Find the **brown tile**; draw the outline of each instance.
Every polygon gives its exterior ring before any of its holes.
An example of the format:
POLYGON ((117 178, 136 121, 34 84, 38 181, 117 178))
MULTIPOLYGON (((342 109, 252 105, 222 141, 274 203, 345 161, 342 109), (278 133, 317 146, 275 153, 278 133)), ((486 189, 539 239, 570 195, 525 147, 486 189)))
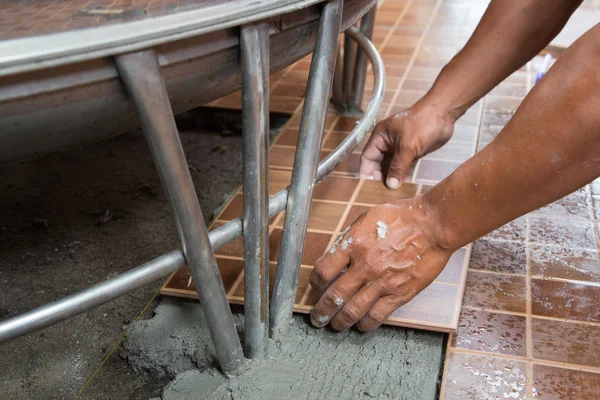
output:
MULTIPOLYGON (((360 154, 352 153, 337 167, 335 168, 334 172, 340 174, 348 176, 358 177, 359 173, 360 159, 360 154)), ((323 159, 331 153, 330 151, 321 151, 321 160, 323 159)))
POLYGON ((314 188, 313 195, 313 199, 340 201, 349 201, 354 193, 359 181, 358 179, 337 177, 335 176, 330 176, 326 178, 314 188))
POLYGON ((271 96, 269 103, 269 108, 270 112, 274 113, 293 114, 300 104, 302 103, 303 99, 302 97, 295 97, 275 96, 271 96))
POLYGON ((417 168, 416 177, 417 180, 422 180, 432 182, 437 182, 441 181, 453 173, 461 164, 460 162, 442 161, 422 159, 419 163, 417 168))
POLYGON ((600 367, 600 327, 596 326, 555 320, 542 319, 533 317, 532 320, 532 347, 534 359, 561 362, 596 367, 600 367))
POLYGON ((447 264, 440 274, 436 279, 436 282, 450 283, 455 284, 460 284, 467 261, 467 249, 461 248, 452 254, 447 264))
POLYGON ((215 251, 215 255, 221 255, 226 256, 244 258, 244 248, 243 239, 244 238, 240 237, 223 246, 215 251))
POLYGON ((564 247, 582 249, 597 249, 595 235, 594 224, 590 221, 555 219, 543 217, 535 217, 531 216, 530 221, 531 227, 530 242, 534 244, 551 245, 559 245, 564 247))
POLYGON ((531 279, 532 313, 538 315, 586 321, 600 322, 600 287, 589 284, 570 282, 536 279, 531 279))
POLYGON ((406 320, 407 319, 419 321, 421 325, 443 326, 454 330, 454 325, 460 308, 459 287, 455 285, 450 285, 434 282, 427 287, 408 303, 400 307, 390 316, 389 320, 392 321, 398 319, 406 320))
POLYGON ((510 222, 499 228, 484 236, 485 239, 506 240, 516 241, 520 241, 524 242, 526 238, 527 221, 525 217, 521 217, 510 222))
POLYGON ((526 366, 525 362, 496 357, 469 354, 451 353, 446 360, 448 366, 444 381, 444 394, 441 400, 460 400, 499 399, 526 399, 526 366))
POLYGON ((280 135, 275 143, 279 145, 281 145, 296 146, 298 137, 299 129, 300 128, 294 128, 286 127, 280 135))
MULTIPOLYGON (((301 117, 302 113, 300 112, 296 114, 288 121, 287 127, 290 128, 298 128, 300 125, 301 117)), ((328 113, 326 119, 325 126, 325 130, 327 130, 331 128, 337 117, 337 115, 336 114, 328 113)))
POLYGON ((584 281, 600 282, 600 265, 597 251, 589 250, 582 250, 559 247, 551 247, 532 245, 530 248, 530 263, 531 273, 533 277, 546 278, 557 278, 584 281))
MULTIPOLYGON (((312 202, 312 205, 308 225, 308 229, 330 231, 335 232, 337 226, 346 208, 345 204, 330 203, 316 200, 312 202)), ((284 223, 284 218, 281 218, 276 226, 283 227, 284 223)))
POLYGON ((333 125, 332 130, 334 131, 350 133, 356 126, 356 124, 359 120, 361 118, 344 117, 340 117, 338 121, 333 125))
POLYGON ((271 91, 271 95, 274 96, 299 97, 304 97, 306 89, 306 81, 297 80, 293 80, 288 78, 278 83, 271 91))
POLYGON ((269 191, 271 196, 274 195, 289 185, 291 181, 291 171, 286 171, 270 170, 269 185, 269 191))
POLYGON ((534 211, 535 214, 540 214, 552 216, 567 217, 573 217, 585 219, 593 219, 592 210, 591 197, 588 187, 585 187, 549 205, 534 211))
MULTIPOLYGON (((347 138, 349 134, 344 132, 331 131, 326 138, 323 143, 323 149, 328 150, 333 150, 347 138)), ((360 153, 368 141, 368 136, 355 148, 354 152, 360 153)))
MULTIPOLYGON (((317 233, 313 232, 307 232, 302 259, 302 264, 312 266, 315 262, 326 250, 332 235, 330 234, 317 233)), ((277 261, 280 249, 280 244, 282 236, 282 229, 274 229, 270 236, 270 250, 269 259, 272 261, 277 261)))
POLYGON ((519 312, 525 312, 525 304, 526 282, 524 277, 484 273, 469 270, 464 294, 463 305, 468 306, 480 307, 489 309, 519 312))
POLYGON ((600 373, 596 373, 536 364, 533 364, 533 381, 532 385, 534 397, 538 397, 545 400, 570 400, 574 399, 583 400, 592 400, 597 399, 600 392, 600 373))
POLYGON ((293 166, 296 149, 291 147, 287 147, 275 145, 270 147, 269 158, 269 164, 271 168, 278 168, 291 169, 293 166))
POLYGON ((394 190, 388 189, 382 181, 374 180, 365 180, 361 188, 355 201, 359 203, 378 205, 390 202, 413 197, 416 195, 418 189, 418 185, 407 183, 402 184, 399 189, 394 190))
POLYGON ((526 356, 526 318, 522 316, 495 313, 476 310, 463 309, 461 313, 457 332, 453 335, 452 342, 453 347, 485 352, 524 357, 526 356))
MULTIPOLYGON (((303 296, 308 284, 308 281, 312 268, 302 267, 301 266, 299 274, 298 287, 296 292, 295 303, 299 304, 303 296)), ((273 294, 273 291, 277 268, 277 262, 270 262, 269 265, 270 268, 269 273, 269 297, 271 298, 273 294)), ((244 297, 244 282, 243 278, 233 294, 233 295, 237 297, 244 297)))
MULTIPOLYGON (((217 258, 217 261, 226 293, 230 289, 243 269, 243 261, 239 260, 233 260, 217 258)), ((170 278, 166 287, 167 290, 190 291, 195 292, 196 290, 195 284, 191 278, 190 268, 187 265, 179 270, 170 278)))
POLYGON ((353 205, 350 210, 343 224, 342 225, 342 230, 344 230, 353 223, 364 213, 372 208, 371 206, 363 206, 353 205))
POLYGON ((526 270, 526 251, 524 243, 514 242, 507 242, 483 239, 479 239, 473 243, 469 268, 477 270, 484 270, 497 272, 521 274, 525 274, 526 270))

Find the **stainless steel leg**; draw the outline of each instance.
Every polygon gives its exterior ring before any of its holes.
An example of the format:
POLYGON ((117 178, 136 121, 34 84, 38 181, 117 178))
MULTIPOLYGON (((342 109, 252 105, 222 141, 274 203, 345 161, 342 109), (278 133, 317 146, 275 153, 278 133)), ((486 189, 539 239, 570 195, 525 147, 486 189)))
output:
POLYGON ((341 50, 338 45, 336 60, 335 72, 333 78, 332 101, 333 105, 340 110, 343 110, 343 88, 342 84, 343 76, 343 60, 341 50))
POLYGON ((343 0, 331 0, 323 8, 315 48, 312 59, 300 127, 291 185, 287 203, 283 233, 271 309, 271 337, 280 337, 288 327, 293 310, 303 249, 319 157, 319 152, 328 108, 329 98, 332 87, 332 76, 334 72, 342 11, 343 0))
POLYGON ((208 234, 175 123, 164 81, 154 51, 148 50, 116 57, 116 64, 123 82, 136 106, 148 144, 174 214, 185 257, 190 267, 221 367, 225 373, 236 373, 241 368, 244 359, 240 343, 209 239, 208 234))
POLYGON ((357 45, 352 39, 345 35, 344 40, 343 72, 343 80, 342 84, 343 90, 343 106, 346 110, 348 108, 351 95, 354 70, 356 57, 357 45))
POLYGON ((269 206, 268 173, 269 123, 269 38, 268 23, 260 22, 241 27, 241 35, 243 142, 243 195, 244 279, 245 353, 248 358, 264 358, 267 352, 269 329, 269 239, 268 210, 269 206))
MULTIPOLYGON (((368 65, 368 59, 366 53, 359 47, 357 50, 355 67, 352 82, 352 89, 350 93, 350 97, 348 103, 348 108, 353 112, 359 112, 361 108, 367 71, 368 65)), ((371 40, 374 27, 376 12, 376 4, 361 20, 360 29, 364 36, 371 40)))

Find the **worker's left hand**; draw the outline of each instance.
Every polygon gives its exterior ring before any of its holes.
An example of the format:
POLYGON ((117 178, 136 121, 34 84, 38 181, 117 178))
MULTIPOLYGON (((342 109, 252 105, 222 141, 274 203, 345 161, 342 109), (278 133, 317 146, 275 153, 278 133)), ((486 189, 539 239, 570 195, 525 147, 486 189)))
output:
POLYGON ((330 323, 335 330, 343 330, 355 324, 362 331, 371 331, 377 328, 398 308, 409 301, 432 282, 443 269, 453 251, 441 248, 436 237, 439 227, 436 223, 434 212, 426 205, 421 196, 375 207, 364 214, 343 234, 330 251, 318 260, 310 277, 313 290, 325 291, 311 313, 311 323, 320 328, 330 323))

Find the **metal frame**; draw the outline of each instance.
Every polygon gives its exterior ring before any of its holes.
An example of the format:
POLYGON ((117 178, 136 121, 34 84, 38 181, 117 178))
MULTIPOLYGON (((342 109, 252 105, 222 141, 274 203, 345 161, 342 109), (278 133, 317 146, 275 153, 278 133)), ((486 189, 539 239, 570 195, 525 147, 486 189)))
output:
MULTIPOLYGON (((234 372, 243 362, 241 347, 231 335, 230 312, 214 261, 213 251, 242 235, 242 220, 238 218, 214 230, 207 234, 200 210, 173 121, 166 91, 155 56, 150 51, 120 57, 118 61, 126 84, 137 106, 144 123, 145 132, 174 211, 183 245, 183 251, 175 250, 138 267, 79 292, 0 322, 0 342, 4 342, 49 326, 89 310, 168 275, 186 264, 186 260, 190 264, 203 306, 213 317, 216 309, 223 309, 223 314, 218 315, 211 331, 218 352, 228 348, 232 350, 232 354, 218 354, 223 370, 234 372), (150 74, 141 77, 134 75, 142 68, 150 74), (224 330, 217 332, 216 326, 222 326, 224 330), (163 109, 155 110, 154 105, 159 105, 163 109)), ((312 186, 321 181, 348 156, 374 126, 382 102, 385 85, 385 77, 383 61, 372 43, 356 27, 350 27, 345 34, 358 43, 372 63, 374 75, 374 86, 371 100, 363 116, 349 136, 327 157, 319 163, 312 186)), ((269 199, 269 217, 274 216, 285 208, 288 201, 289 186, 269 199)))
POLYGON ((337 52, 343 4, 343 0, 333 0, 324 5, 314 52, 311 63, 300 126, 289 194, 287 204, 283 232, 278 260, 271 310, 270 333, 273 338, 280 337, 286 330, 292 315, 305 239, 322 139, 328 107, 337 52))
MULTIPOLYGON (((338 59, 343 59, 343 64, 337 67, 334 79, 334 89, 332 97, 332 102, 340 111, 352 114, 359 113, 361 109, 364 90, 364 86, 368 67, 367 60, 367 56, 361 48, 356 46, 355 42, 348 39, 346 34, 344 45, 344 55, 338 54, 338 59)), ((366 38, 371 39, 374 28, 376 12, 375 6, 362 17, 360 24, 360 30, 366 38)))
POLYGON ((190 268, 221 368, 227 373, 234 373, 240 369, 244 359, 240 343, 214 254, 209 239, 205 223, 180 140, 165 84, 161 74, 156 55, 152 49, 116 57, 115 62, 123 82, 133 100, 142 123, 143 130, 173 213, 185 258, 190 268))
POLYGON ((243 26, 241 30, 242 91, 243 145, 243 213, 244 261, 244 298, 245 334, 245 353, 248 358, 264 358, 267 353, 269 333, 269 237, 268 211, 269 193, 268 171, 269 133, 269 30, 268 22, 262 22, 243 26))

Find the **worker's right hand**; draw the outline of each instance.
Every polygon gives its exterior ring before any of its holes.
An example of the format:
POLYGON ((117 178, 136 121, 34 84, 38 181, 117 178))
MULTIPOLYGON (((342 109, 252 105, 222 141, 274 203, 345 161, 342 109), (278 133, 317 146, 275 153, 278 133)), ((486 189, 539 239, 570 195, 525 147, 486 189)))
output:
POLYGON ((385 180, 387 186, 391 189, 399 188, 412 164, 417 160, 427 154, 438 149, 450 139, 453 133, 455 119, 448 113, 422 99, 422 100, 406 110, 381 121, 377 124, 362 153, 360 165, 360 177, 366 179, 385 180))

